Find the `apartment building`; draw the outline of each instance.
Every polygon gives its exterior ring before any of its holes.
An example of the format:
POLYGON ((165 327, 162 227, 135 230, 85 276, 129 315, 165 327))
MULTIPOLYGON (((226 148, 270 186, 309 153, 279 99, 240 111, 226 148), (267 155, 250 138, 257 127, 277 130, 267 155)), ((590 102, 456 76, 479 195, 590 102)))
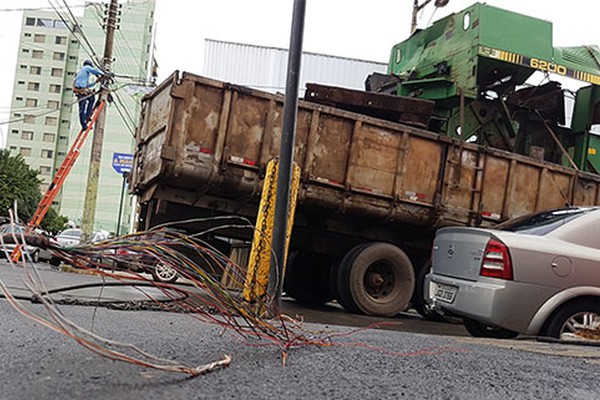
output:
MULTIPOLYGON (((81 16, 81 9, 70 12, 66 10, 53 11, 33 10, 24 11, 8 133, 7 146, 12 152, 21 154, 31 167, 39 170, 44 190, 51 181, 80 129, 76 99, 72 91, 72 81, 84 60, 90 59, 100 63, 104 49, 107 3, 87 2, 81 16)), ((155 0, 130 0, 120 4, 117 28, 114 41, 112 70, 116 77, 111 89, 112 101, 107 108, 94 228, 123 233, 128 230, 133 208, 131 200, 123 191, 124 177, 112 168, 114 154, 133 154, 134 133, 139 117, 141 95, 148 90, 153 57, 154 14, 155 0)), ((85 194, 87 188, 91 137, 91 133, 78 159, 53 206, 76 224, 81 224, 85 194)))

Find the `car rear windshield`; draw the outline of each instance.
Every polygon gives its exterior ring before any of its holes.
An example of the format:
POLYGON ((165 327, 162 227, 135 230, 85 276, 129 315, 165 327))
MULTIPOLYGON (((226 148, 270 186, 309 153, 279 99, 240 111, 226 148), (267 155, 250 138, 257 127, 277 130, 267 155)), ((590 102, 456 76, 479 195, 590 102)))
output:
POLYGON ((541 236, 548 234, 563 225, 591 211, 595 210, 595 208, 567 208, 541 212, 524 216, 509 220, 496 226, 496 229, 507 231, 516 232, 541 236))
POLYGON ((61 237, 71 237, 79 239, 81 236, 81 230, 75 229, 67 229, 59 234, 58 236, 61 237))

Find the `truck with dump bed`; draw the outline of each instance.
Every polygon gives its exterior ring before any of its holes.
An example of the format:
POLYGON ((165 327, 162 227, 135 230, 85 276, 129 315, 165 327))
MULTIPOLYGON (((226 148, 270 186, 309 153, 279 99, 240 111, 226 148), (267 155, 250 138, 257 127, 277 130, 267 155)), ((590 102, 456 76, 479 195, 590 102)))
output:
MULTIPOLYGON (((286 270, 285 293, 304 303, 319 304, 335 299, 348 311, 390 317, 412 305, 427 317, 421 294, 435 230, 446 225, 485 226, 528 213, 566 205, 600 205, 600 177, 596 173, 595 142, 589 128, 600 121, 598 102, 599 67, 588 61, 600 51, 587 45, 585 51, 552 48, 547 28, 550 23, 477 3, 461 13, 452 14, 393 48, 388 75, 369 76, 366 92, 310 84, 298 106, 294 159, 302 172, 286 270), (557 82, 534 89, 523 84, 534 72, 551 68, 591 84, 576 94, 571 128, 564 125, 564 91, 557 82), (533 29, 530 42, 516 32, 504 34, 504 30, 526 22, 533 29), (560 65, 547 66, 561 54, 560 65)), ((281 139, 284 96, 177 71, 144 98, 141 121, 136 133, 137 144, 129 189, 138 196, 140 206, 139 229, 180 221, 180 230, 202 231, 210 217, 236 215, 255 220, 267 162, 278 156, 281 139)), ((218 233, 230 239, 251 240, 252 233, 231 229, 218 233)))

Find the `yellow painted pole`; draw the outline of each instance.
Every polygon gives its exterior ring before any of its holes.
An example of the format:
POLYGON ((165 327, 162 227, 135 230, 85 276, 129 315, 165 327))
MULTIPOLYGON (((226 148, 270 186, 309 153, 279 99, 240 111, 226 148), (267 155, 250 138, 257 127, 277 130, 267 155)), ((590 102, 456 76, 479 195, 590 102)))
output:
MULTIPOLYGON (((272 255, 273 224, 274 226, 278 171, 279 163, 275 158, 268 163, 257 218, 244 286, 243 293, 244 300, 251 303, 262 302, 267 294, 267 287, 269 280, 270 264, 272 255)), ((287 216, 286 245, 286 260, 292 229, 300 178, 300 168, 294 162, 290 192, 290 204, 287 216)), ((271 277, 279 281, 282 277, 271 277)))

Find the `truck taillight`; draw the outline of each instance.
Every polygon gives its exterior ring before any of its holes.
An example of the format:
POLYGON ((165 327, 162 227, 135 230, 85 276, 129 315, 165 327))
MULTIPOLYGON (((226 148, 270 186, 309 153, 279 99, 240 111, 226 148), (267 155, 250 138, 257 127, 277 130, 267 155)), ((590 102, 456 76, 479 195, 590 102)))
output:
POLYGON ((487 244, 484 252, 480 274, 482 276, 491 277, 509 280, 513 279, 512 263, 508 249, 502 242, 492 239, 487 244))

